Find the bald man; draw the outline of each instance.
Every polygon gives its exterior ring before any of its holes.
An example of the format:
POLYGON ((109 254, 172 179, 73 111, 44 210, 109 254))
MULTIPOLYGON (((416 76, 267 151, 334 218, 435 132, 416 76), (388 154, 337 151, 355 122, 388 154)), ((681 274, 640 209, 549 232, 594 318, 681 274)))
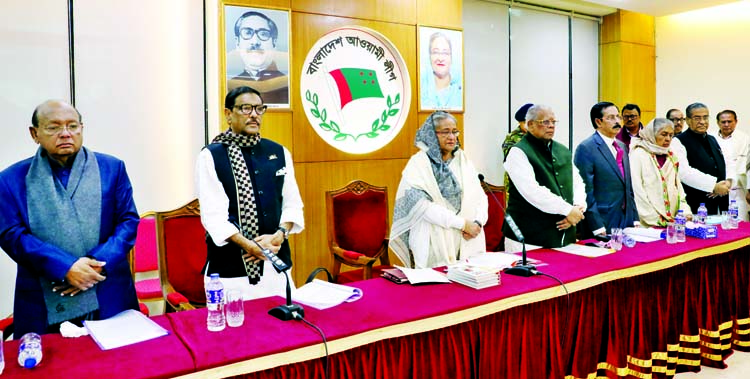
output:
POLYGON ((64 101, 50 100, 39 105, 33 113, 29 132, 32 139, 39 146, 34 156, 13 164, 0 173, 0 240, 0 247, 18 264, 14 306, 14 335, 21 336, 28 332, 57 333, 62 322, 69 321, 80 324, 84 320, 106 319, 126 309, 139 309, 126 254, 134 245, 139 218, 132 196, 132 188, 123 162, 111 156, 94 152, 83 146, 83 125, 80 114, 74 107, 64 101))

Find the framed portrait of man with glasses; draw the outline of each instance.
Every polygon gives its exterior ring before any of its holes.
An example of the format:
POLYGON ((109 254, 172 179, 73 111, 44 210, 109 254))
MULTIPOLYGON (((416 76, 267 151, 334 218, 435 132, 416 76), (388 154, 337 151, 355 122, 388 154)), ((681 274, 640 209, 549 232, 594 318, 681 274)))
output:
POLYGON ((225 57, 223 67, 222 94, 241 86, 249 86, 259 91, 265 104, 270 108, 289 108, 290 98, 289 52, 290 44, 289 10, 258 8, 224 4, 222 15, 223 57, 225 57))
POLYGON ((424 26, 418 26, 419 84, 420 110, 438 110, 463 111, 464 98, 463 83, 463 62, 462 31, 424 26))

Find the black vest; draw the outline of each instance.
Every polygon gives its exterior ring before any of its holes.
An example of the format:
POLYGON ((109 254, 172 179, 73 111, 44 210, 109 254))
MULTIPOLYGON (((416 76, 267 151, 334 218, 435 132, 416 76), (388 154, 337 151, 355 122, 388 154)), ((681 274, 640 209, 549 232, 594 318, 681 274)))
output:
MULTIPOLYGON (((259 224, 259 235, 275 233, 278 229, 282 208, 282 191, 286 175, 277 175, 286 165, 284 151, 281 145, 266 139, 261 139, 257 146, 241 148, 252 182, 259 224)), ((247 276, 242 259, 243 251, 236 245, 230 242, 223 246, 219 247, 215 245, 211 237, 207 235, 206 240, 208 251, 207 262, 208 270, 207 274, 219 273, 221 277, 240 277, 247 276)), ((229 200, 228 213, 228 221, 238 226, 239 220, 237 197, 237 190, 226 145, 221 144, 211 144, 207 146, 213 157, 215 170, 229 200)), ((289 243, 285 240, 277 254, 287 265, 292 265, 289 243)))
MULTIPOLYGON (((724 158, 719 145, 715 138, 710 135, 703 136, 688 129, 676 136, 680 140, 686 151, 689 165, 694 168, 702 172, 717 178, 717 182, 726 179, 726 168, 724 158)), ((683 183, 683 187, 686 195, 686 200, 691 209, 693 214, 696 214, 700 203, 705 203, 708 210, 708 214, 719 214, 720 209, 726 211, 729 203, 728 196, 724 196, 712 198, 707 197, 708 193, 698 189, 694 188, 683 183)))
MULTIPOLYGON (((535 178, 539 184, 549 189, 552 193, 561 197, 568 203, 573 204, 573 193, 572 160, 570 151, 560 143, 552 141, 551 150, 547 149, 545 142, 527 133, 515 146, 523 151, 534 170, 535 178)), ((559 247, 575 242, 576 228, 572 226, 566 230, 557 230, 556 222, 563 220, 565 216, 543 212, 528 202, 521 194, 511 179, 509 183, 507 212, 512 217, 524 236, 526 243, 541 246, 546 248, 559 247)), ((505 222, 503 228, 503 234, 514 240, 519 240, 505 222)))

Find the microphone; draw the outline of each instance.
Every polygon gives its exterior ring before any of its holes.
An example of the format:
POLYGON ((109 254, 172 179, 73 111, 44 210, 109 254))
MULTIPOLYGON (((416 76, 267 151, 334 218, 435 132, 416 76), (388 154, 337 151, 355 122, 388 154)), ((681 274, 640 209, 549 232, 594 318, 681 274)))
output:
POLYGON ((485 191, 490 194, 494 201, 504 213, 504 219, 517 239, 522 243, 522 259, 516 263, 516 265, 505 270, 504 272, 511 275, 527 277, 535 275, 538 273, 535 266, 528 263, 526 250, 525 239, 522 233, 506 209, 491 190, 487 186, 484 180, 484 175, 480 173, 478 176, 480 184, 485 191))
POLYGON ((304 318, 304 310, 300 305, 292 303, 291 289, 289 276, 288 273, 289 266, 276 255, 272 253, 269 249, 264 249, 258 242, 253 239, 251 239, 272 264, 275 270, 280 273, 283 272, 286 277, 286 304, 275 307, 268 311, 269 314, 283 321, 287 321, 295 319, 300 319, 304 318))

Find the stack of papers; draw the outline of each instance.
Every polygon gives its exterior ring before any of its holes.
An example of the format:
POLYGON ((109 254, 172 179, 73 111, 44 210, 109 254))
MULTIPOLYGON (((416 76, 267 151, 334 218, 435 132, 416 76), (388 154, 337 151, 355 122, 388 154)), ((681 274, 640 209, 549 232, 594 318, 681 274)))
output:
POLYGON ((457 264, 448 267, 447 277, 452 281, 477 289, 492 287, 500 284, 500 270, 496 268, 493 268, 474 266, 467 264, 457 264))
POLYGON ((294 301, 307 305, 320 310, 329 308, 340 304, 344 302, 352 302, 361 298, 364 295, 361 289, 314 279, 312 282, 308 283, 294 291, 292 297, 294 301))
POLYGON ((624 233, 631 237, 637 242, 652 242, 657 241, 663 239, 661 235, 663 229, 650 228, 634 227, 629 227, 624 229, 624 233))
POLYGON ((108 319, 92 321, 82 321, 91 336, 102 350, 106 350, 129 345, 166 335, 169 332, 140 312, 133 310, 126 310, 108 319))

